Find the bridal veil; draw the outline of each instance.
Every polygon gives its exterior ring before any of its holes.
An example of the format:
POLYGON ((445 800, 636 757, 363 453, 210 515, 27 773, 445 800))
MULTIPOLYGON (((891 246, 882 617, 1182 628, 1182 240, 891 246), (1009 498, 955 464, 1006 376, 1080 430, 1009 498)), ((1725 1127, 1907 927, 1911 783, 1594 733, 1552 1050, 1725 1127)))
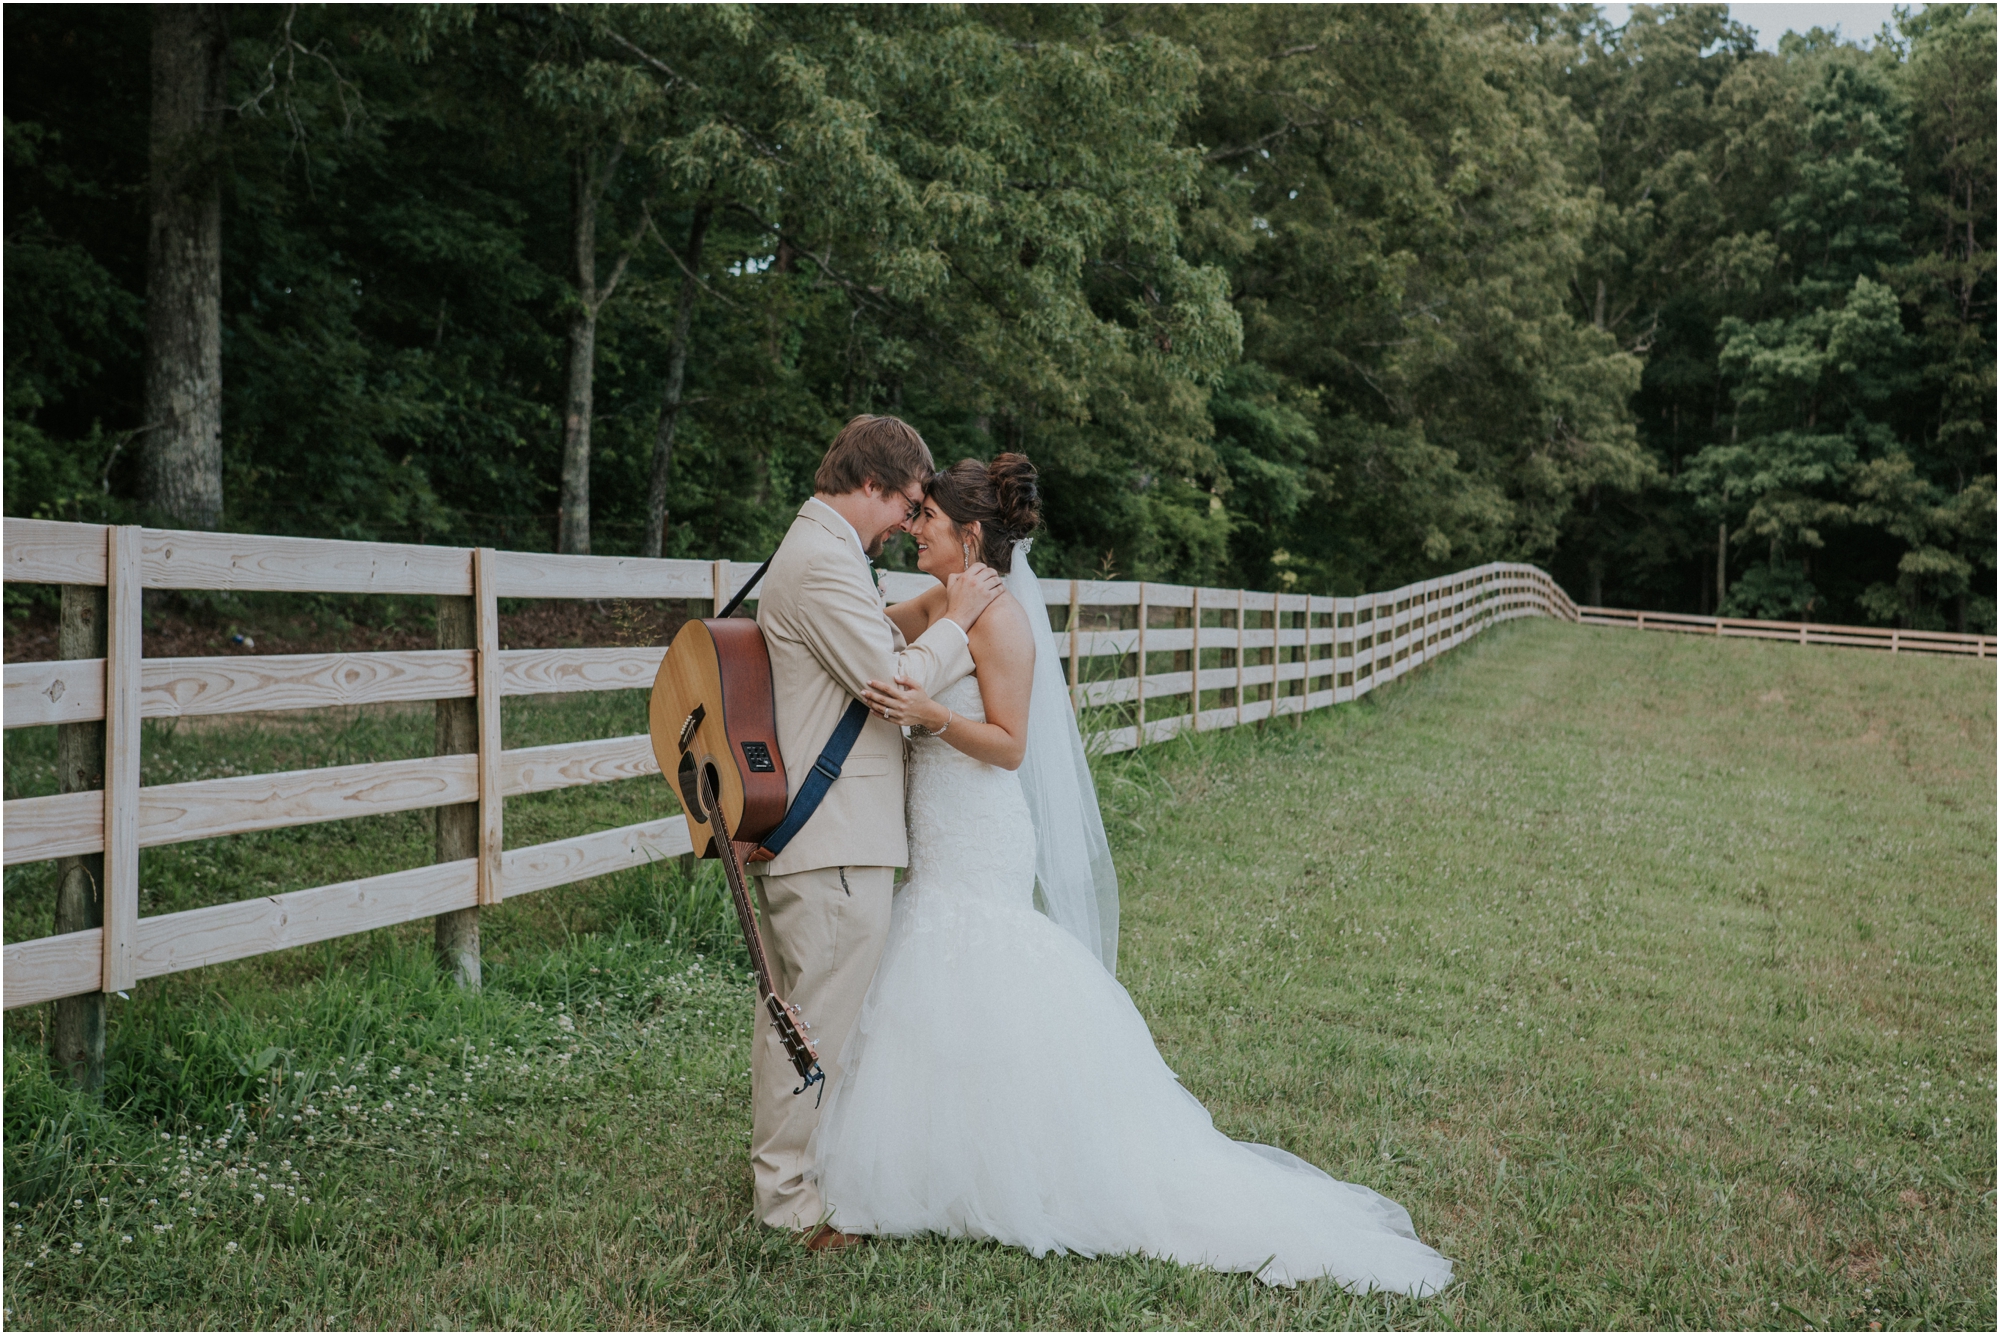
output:
POLYGON ((1071 703, 1041 587, 1027 560, 1032 540, 1017 541, 1005 586, 1026 611, 1034 633, 1036 652, 1025 755, 1018 773, 1036 837, 1036 874, 1039 905, 1048 917, 1074 935, 1115 975, 1118 934, 1118 895, 1116 871, 1109 850, 1086 753, 1071 703))

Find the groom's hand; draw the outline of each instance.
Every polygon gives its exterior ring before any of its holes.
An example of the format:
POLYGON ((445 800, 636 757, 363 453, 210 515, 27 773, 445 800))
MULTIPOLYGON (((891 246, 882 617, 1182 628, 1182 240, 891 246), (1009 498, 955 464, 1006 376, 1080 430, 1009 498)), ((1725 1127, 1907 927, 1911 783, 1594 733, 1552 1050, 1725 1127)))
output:
POLYGON ((964 630, 969 631, 982 613, 1005 590, 1001 576, 985 563, 974 563, 966 571, 947 576, 945 619, 953 620, 964 630))

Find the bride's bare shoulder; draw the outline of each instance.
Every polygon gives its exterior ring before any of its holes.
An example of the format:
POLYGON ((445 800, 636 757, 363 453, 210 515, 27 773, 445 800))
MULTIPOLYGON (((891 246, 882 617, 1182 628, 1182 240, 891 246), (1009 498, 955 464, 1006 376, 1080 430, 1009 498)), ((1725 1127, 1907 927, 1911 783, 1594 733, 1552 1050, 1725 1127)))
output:
POLYGON ((1003 591, 985 610, 970 630, 968 638, 974 657, 983 667, 990 661, 997 665, 1019 662, 1032 663, 1035 651, 1034 636, 1027 612, 1011 593, 1003 591))

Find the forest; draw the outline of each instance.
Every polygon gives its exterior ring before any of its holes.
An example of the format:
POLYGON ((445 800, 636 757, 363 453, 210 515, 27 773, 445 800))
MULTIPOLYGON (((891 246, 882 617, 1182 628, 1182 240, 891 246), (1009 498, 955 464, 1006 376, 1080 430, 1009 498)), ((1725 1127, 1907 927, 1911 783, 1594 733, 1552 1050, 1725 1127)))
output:
POLYGON ((1043 470, 1042 572, 1353 594, 1494 559, 1542 563, 1583 603, 1982 632, 1994 631, 1995 18, 1992 5, 1929 4, 1857 43, 1814 29, 1765 52, 1724 5, 1634 5, 1622 26, 1591 5, 1333 6, 250 6, 8 5, 5 19, 5 514, 17 516, 580 552, 761 559, 783 532, 833 431, 855 412, 896 412, 920 427, 941 463, 1021 449, 1043 470))

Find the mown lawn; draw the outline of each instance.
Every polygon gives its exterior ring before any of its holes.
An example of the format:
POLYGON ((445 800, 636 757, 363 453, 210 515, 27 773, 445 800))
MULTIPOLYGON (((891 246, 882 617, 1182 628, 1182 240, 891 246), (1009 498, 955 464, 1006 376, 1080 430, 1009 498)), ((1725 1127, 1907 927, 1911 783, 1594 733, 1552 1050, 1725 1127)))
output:
MULTIPOLYGON (((1517 622, 1355 707, 1112 759, 1100 771, 1125 888, 1122 975, 1173 1066, 1229 1133, 1279 1144, 1408 1204, 1422 1234, 1459 1263, 1455 1287, 1426 1302, 1352 1297, 1322 1283, 1285 1291, 1139 1259, 1044 1258, 952 1240, 886 1241, 823 1258, 752 1222, 747 1164, 749 992, 713 880, 658 867, 517 901, 491 915, 486 993, 466 997, 437 979, 421 925, 147 984, 113 1011, 111 1092, 101 1113, 50 1085, 34 1010, 6 1018, 6 1323, 12 1326, 1651 1327, 1991 1327, 1995 1325, 1995 683, 1992 665, 1517 622)), ((420 816, 149 854, 150 912, 422 860, 429 827, 420 816)), ((190 730, 148 744, 176 776, 424 751, 430 723, 422 712, 329 720, 312 729, 190 730)), ((510 810, 510 845, 664 811, 658 785, 621 785, 510 810)), ((635 730, 631 701, 598 700, 510 711, 509 744, 635 730)), ((47 929, 47 874, 29 867, 7 877, 8 939, 47 929)), ((38 739, 9 738, 7 792, 40 791, 38 739)))

